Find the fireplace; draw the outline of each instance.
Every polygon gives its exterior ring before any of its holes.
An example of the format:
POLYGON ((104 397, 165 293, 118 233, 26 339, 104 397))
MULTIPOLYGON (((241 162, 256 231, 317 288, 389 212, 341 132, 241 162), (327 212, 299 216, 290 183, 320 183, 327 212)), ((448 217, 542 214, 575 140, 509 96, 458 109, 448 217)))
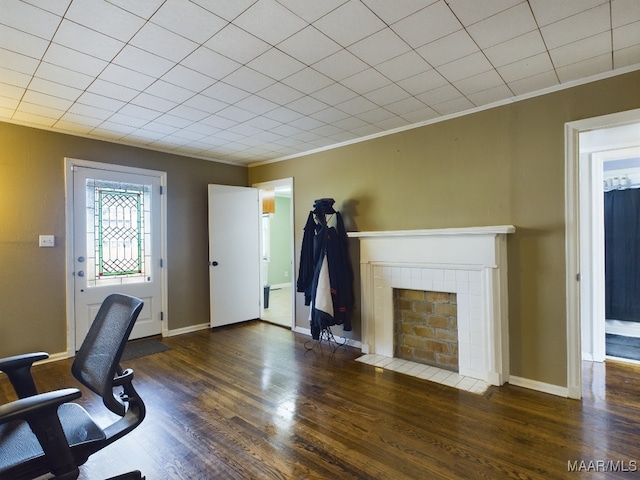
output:
POLYGON ((462 376, 482 380, 493 385, 502 385, 509 376, 506 235, 515 232, 513 225, 501 226, 378 232, 353 232, 348 235, 359 239, 362 295, 362 352, 394 358, 394 320, 393 289, 410 289, 457 294, 458 373, 462 376))

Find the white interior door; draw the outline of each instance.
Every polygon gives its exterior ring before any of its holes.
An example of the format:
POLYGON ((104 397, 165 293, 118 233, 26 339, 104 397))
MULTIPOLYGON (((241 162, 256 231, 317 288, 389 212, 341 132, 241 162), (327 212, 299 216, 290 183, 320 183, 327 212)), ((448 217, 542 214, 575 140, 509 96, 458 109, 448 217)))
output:
POLYGON ((161 219, 161 177, 92 168, 74 165, 73 171, 73 283, 76 351, 82 342, 102 302, 108 294, 119 292, 140 298, 145 302, 130 338, 137 338, 160 334, 162 330, 162 304, 161 257, 162 234, 161 219))
POLYGON ((210 298, 210 316, 211 328, 260 318, 260 224, 259 191, 255 188, 218 185, 209 185, 209 244, 210 298))

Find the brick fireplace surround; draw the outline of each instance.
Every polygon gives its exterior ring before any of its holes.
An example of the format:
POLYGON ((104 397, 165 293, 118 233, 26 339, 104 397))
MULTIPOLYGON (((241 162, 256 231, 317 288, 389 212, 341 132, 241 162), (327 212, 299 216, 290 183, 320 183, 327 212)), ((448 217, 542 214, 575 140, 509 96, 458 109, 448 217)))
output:
MULTIPOLYGON (((375 232, 351 232, 348 236, 359 239, 362 301, 362 351, 380 366, 394 364, 393 289, 409 289, 438 292, 453 293, 457 295, 458 357, 458 378, 467 382, 475 379, 493 385, 501 385, 508 380, 509 373, 506 235, 515 232, 515 227, 507 225, 481 227, 375 232)), ((402 364, 403 370, 411 370, 413 366, 402 364)))

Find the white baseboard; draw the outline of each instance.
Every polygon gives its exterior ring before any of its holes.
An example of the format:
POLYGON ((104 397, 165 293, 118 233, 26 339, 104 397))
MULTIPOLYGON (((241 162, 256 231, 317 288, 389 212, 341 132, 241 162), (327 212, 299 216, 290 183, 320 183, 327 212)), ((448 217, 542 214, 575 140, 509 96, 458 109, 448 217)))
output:
POLYGON ((170 337, 175 336, 211 328, 209 323, 204 324, 200 324, 186 327, 178 329, 168 330, 165 336, 170 337))
POLYGON ((511 375, 507 382, 512 385, 526 388, 562 397, 570 397, 568 388, 524 378, 511 375))
MULTIPOLYGON (((360 341, 349 338, 339 336, 334 334, 334 336, 337 342, 342 343, 346 341, 346 345, 351 346, 362 349, 362 344, 360 341)), ((311 332, 310 328, 306 328, 298 326, 295 326, 293 329, 294 332, 302 334, 311 337, 311 332)))

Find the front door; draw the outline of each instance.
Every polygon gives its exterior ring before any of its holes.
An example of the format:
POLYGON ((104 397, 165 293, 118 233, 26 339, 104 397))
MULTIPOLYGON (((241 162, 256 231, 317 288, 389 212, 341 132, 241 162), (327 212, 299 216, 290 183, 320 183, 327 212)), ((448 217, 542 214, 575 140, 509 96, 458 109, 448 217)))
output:
POLYGON ((210 319, 212 328, 259 318, 260 314, 260 224, 259 191, 255 188, 220 185, 209 185, 209 253, 210 275, 210 319))
POLYGON ((143 299, 144 305, 130 338, 138 338, 160 334, 162 330, 161 231, 161 176, 149 175, 74 165, 72 170, 73 180, 73 286, 75 325, 75 345, 77 350, 82 342, 103 300, 111 293, 124 293, 143 299))

